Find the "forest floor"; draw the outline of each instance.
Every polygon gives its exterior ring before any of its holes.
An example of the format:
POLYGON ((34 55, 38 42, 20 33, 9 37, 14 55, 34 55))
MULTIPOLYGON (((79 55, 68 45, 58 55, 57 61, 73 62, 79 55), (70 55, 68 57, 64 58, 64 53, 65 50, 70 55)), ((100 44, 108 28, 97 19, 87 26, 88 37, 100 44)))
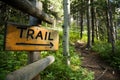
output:
POLYGON ((109 66, 109 64, 104 61, 99 55, 98 53, 93 51, 87 50, 85 48, 85 43, 78 41, 75 43, 75 47, 78 54, 82 57, 83 57, 81 61, 82 61, 82 65, 81 66, 88 69, 89 70, 94 72, 95 80, 120 80, 120 73, 118 73, 118 71, 113 69, 113 68, 109 66))

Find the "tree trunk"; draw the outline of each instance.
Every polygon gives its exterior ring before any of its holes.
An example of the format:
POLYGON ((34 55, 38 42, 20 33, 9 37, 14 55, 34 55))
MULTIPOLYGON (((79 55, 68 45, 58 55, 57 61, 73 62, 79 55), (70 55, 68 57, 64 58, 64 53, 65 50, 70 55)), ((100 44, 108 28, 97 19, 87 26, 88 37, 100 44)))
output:
POLYGON ((115 32, 114 30, 115 34, 115 40, 117 40, 117 24, 118 23, 114 22, 115 32))
POLYGON ((99 30, 98 21, 96 24, 96 37, 98 41, 100 39, 99 34, 99 30))
POLYGON ((111 38, 112 51, 112 53, 115 53, 115 37, 114 39, 115 34, 113 26, 113 25, 112 21, 113 23, 112 17, 112 13, 111 2, 108 0, 107 0, 108 8, 109 21, 109 25, 111 38))
POLYGON ((94 9, 95 17, 94 15, 94 20, 95 26, 94 24, 95 28, 96 39, 99 40, 99 33, 98 28, 99 30, 98 25, 98 21, 96 11, 96 6, 94 9))
POLYGON ((79 11, 75 12, 77 13, 76 18, 76 22, 78 28, 79 25, 79 11))
POLYGON ((86 12, 87 16, 86 14, 87 18, 87 36, 88 34, 87 43, 87 47, 88 49, 91 48, 91 39, 90 34, 91 36, 90 27, 90 8, 89 3, 90 5, 90 0, 85 1, 87 2, 87 14, 86 12))
POLYGON ((94 16, 95 16, 93 4, 94 0, 91 0, 91 20, 92 32, 92 44, 94 44, 94 26, 95 28, 94 23, 94 16))
POLYGON ((83 7, 82 3, 83 5, 83 0, 81 0, 81 3, 80 8, 81 6, 80 11, 80 39, 82 39, 83 35, 83 7))
POLYGON ((69 51, 69 34, 70 20, 70 0, 63 0, 64 12, 64 20, 63 33, 63 55, 65 58, 66 59, 65 62, 67 65, 70 65, 70 59, 69 61, 70 56, 69 51))
POLYGON ((108 10, 106 8, 106 26, 107 30, 108 42, 109 44, 111 42, 111 38, 109 26, 109 21, 108 14, 108 10))

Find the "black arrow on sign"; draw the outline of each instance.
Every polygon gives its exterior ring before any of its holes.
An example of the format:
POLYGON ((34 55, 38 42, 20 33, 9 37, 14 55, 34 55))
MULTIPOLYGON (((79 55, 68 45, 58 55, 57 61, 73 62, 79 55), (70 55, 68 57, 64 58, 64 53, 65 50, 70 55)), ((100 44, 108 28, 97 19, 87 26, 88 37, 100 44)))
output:
POLYGON ((52 42, 48 43, 50 44, 37 44, 25 43, 16 43, 16 45, 28 45, 41 46, 50 46, 51 49, 53 46, 54 46, 52 42))

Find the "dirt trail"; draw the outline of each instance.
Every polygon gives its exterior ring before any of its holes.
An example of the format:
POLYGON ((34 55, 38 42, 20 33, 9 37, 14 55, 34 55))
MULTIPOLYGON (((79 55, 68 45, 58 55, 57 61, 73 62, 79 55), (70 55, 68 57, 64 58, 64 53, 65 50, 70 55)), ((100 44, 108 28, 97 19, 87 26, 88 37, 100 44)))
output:
POLYGON ((79 42, 79 41, 75 43, 75 46, 76 50, 78 53, 79 54, 83 57, 82 61, 82 65, 81 66, 88 69, 89 70, 93 71, 94 72, 95 80, 120 80, 120 73, 119 75, 118 71, 116 71, 106 63, 105 64, 104 60, 102 60, 100 56, 96 52, 85 50, 85 44, 83 42, 79 42))

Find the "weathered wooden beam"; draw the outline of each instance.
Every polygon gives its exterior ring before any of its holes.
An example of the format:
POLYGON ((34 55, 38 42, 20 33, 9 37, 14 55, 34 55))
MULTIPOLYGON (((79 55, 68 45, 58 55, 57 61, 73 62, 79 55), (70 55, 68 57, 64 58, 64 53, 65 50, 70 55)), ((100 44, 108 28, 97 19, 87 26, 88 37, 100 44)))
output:
MULTIPOLYGON (((40 52, 32 51, 34 52, 30 51, 28 54, 28 60, 29 64, 39 60, 40 58, 40 52)), ((31 15, 29 19, 31 19, 29 21, 30 25, 41 25, 42 20, 39 20, 39 19, 32 16, 31 15)), ((40 10, 44 9, 42 7, 42 3, 40 1, 36 0, 30 0, 30 1, 32 4, 34 6, 40 10)), ((39 74, 35 76, 32 80, 41 80, 40 75, 41 74, 39 74)))
POLYGON ((45 58, 31 64, 27 66, 13 72, 7 75, 6 80, 31 80, 33 78, 42 71, 49 65, 55 61, 53 60, 55 60, 53 56, 49 56, 45 58))
POLYGON ((22 11, 23 12, 27 13, 32 16, 37 18, 50 24, 54 23, 53 22, 53 21, 46 13, 32 5, 31 2, 30 2, 27 0, 0 0, 11 6, 22 11))

